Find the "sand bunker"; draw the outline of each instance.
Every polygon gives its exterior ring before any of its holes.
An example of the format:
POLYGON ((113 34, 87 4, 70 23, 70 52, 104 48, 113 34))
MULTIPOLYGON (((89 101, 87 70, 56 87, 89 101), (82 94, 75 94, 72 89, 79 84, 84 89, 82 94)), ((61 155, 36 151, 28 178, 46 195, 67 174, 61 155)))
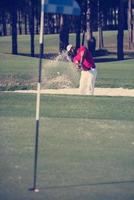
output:
MULTIPOLYGON (((94 95, 99 96, 129 96, 134 97, 134 89, 130 89, 118 88, 95 88, 95 90, 94 95)), ((47 89, 41 90, 41 93, 44 94, 61 94, 76 95, 80 95, 80 92, 78 88, 67 88, 63 89, 47 89)), ((38 91, 34 90, 18 90, 14 92, 18 93, 35 93, 38 91)))

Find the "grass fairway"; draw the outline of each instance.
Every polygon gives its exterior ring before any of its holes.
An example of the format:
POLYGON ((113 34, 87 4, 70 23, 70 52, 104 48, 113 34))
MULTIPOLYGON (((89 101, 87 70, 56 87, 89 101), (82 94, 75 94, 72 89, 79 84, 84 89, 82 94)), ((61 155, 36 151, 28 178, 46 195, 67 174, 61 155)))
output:
POLYGON ((134 137, 133 133, 134 127, 133 120, 134 122, 134 98, 130 97, 102 97, 55 95, 42 95, 41 100, 41 116, 39 148, 38 171, 38 175, 37 180, 40 193, 34 193, 27 190, 32 186, 34 141, 35 125, 35 107, 36 95, 31 95, 4 93, 0 93, 0 157, 1 161, 0 168, 0 199, 4 200, 83 200, 91 199, 92 200, 132 200, 134 197, 134 160, 133 156, 134 148, 134 137))

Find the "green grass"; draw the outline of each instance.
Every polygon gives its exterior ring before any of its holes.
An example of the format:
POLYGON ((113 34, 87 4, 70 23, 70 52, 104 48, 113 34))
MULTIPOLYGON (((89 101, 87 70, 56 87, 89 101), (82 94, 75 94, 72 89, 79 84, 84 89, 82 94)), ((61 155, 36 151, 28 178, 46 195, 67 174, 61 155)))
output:
MULTIPOLYGON (((0 90, 4 90, 27 89, 35 89, 36 87, 38 76, 38 64, 39 60, 36 58, 27 57, 23 56, 16 56, 4 54, 0 54, 0 61, 1 59, 0 66, 0 90)), ((97 87, 111 87, 115 88, 117 87, 130 88, 134 88, 134 81, 133 77, 134 71, 133 64, 134 60, 124 60, 126 61, 111 62, 97 63, 98 74, 96 84, 97 87)), ((53 62, 49 60, 43 60, 42 83, 43 88, 59 88, 66 87, 69 83, 69 87, 78 87, 79 83, 79 78, 80 74, 74 69, 73 64, 64 62, 53 62), (60 78, 57 73, 60 72, 60 78)))
MULTIPOLYGON (((134 119, 134 114, 133 116, 134 111, 133 106, 134 101, 132 97, 113 97, 115 98, 107 97, 98 97, 100 96, 92 97, 79 96, 57 95, 44 95, 46 96, 42 96, 41 101, 42 106, 41 111, 41 115, 42 117, 61 118, 82 118, 101 119, 128 120, 126 119, 133 121, 134 119)), ((35 95, 24 95, 6 94, 0 93, 1 107, 0 112, 2 116, 9 117, 13 116, 14 112, 16 117, 34 117, 35 111, 35 107, 34 105, 36 100, 35 95), (24 106, 25 104, 25 108, 24 110, 24 106)))
MULTIPOLYGON (((47 35, 43 38, 45 38, 45 48, 44 46, 45 53, 57 53, 58 51, 58 35, 47 35)), ((28 35, 19 35, 18 38, 18 52, 22 54, 30 54, 30 36, 28 35)), ((7 54, 11 53, 11 37, 7 36, 8 37, 0 37, 0 53, 9 53, 7 54)), ((39 37, 37 34, 35 37, 35 54, 38 54, 39 52, 39 37)))
POLYGON ((109 87, 114 88, 118 87, 129 88, 134 88, 133 69, 134 71, 133 66, 134 60, 128 60, 124 61, 102 63, 98 63, 98 71, 97 86, 100 87, 109 87))
MULTIPOLYGON (((48 35, 44 35, 45 53, 57 53, 59 50, 59 35, 57 34, 50 34, 48 35)), ((105 31, 103 32, 104 38, 104 47, 110 49, 111 49, 111 47, 116 49, 117 45, 117 31, 105 31)), ((22 54, 29 54, 30 52, 30 36, 28 35, 18 35, 18 52, 22 54)), ((11 37, 7 36, 5 37, 0 37, 0 53, 11 53, 11 37)), ((35 53, 38 54, 39 52, 39 36, 37 35, 35 35, 35 53)), ((69 40, 74 46, 75 44, 75 38, 76 38, 75 34, 70 34, 69 36, 69 40)), ((128 42, 128 34, 126 30, 124 33, 124 44, 127 44, 128 42)), ((97 42, 97 32, 94 32, 94 35, 96 39, 96 44, 97 42)), ((86 45, 86 40, 85 43, 86 45)))
MULTIPOLYGON (((33 166, 34 148, 35 126, 35 113, 36 95, 6 93, 0 92, 0 190, 0 199, 3 200, 67 200, 102 200, 106 199, 111 200, 132 200, 134 196, 134 177, 133 173, 134 163, 133 155, 134 147, 134 137, 133 133, 134 127, 133 120, 134 122, 134 97, 83 96, 53 95, 41 95, 41 109, 38 168, 37 185, 40 189, 40 193, 34 193, 27 190, 33 186, 33 166)), ((38 75, 38 59, 25 56, 15 56, 11 55, 11 37, 0 37, 0 90, 30 89, 36 87, 38 75)), ((134 72, 133 65, 133 60, 127 60, 120 62, 101 62, 97 63, 98 73, 96 87, 115 87, 134 88, 134 81, 133 76, 134 72)), ((42 74, 42 88, 57 88, 69 84, 70 87, 78 87, 79 79, 79 73, 75 71, 72 64, 63 62, 54 63, 49 60, 44 60, 42 74)), ((58 53, 58 35, 47 35, 45 38, 45 53, 58 53)), ((18 36, 19 54, 29 55, 29 36, 18 36)), ((115 48, 116 32, 104 32, 105 40, 105 47, 111 48, 115 48)), ((38 36, 35 37, 36 44, 35 54, 39 53, 38 36)), ((100 58, 109 60, 115 58, 116 55, 108 55, 100 58)), ((75 34, 70 34, 70 42, 74 44, 75 38, 75 34)), ((125 32, 125 43, 127 37, 125 32)), ((96 59, 99 61, 100 57, 96 59)))
POLYGON ((132 200, 134 196, 133 188, 134 184, 133 168, 134 164, 133 154, 134 148, 134 138, 133 134, 134 126, 134 107, 133 109, 134 98, 130 97, 97 97, 58 95, 41 95, 41 113, 40 128, 39 151, 38 168, 37 185, 41 191, 38 194, 28 191, 28 188, 32 187, 34 143, 35 125, 35 106, 36 96, 34 95, 4 93, 0 93, 0 157, 1 161, 0 168, 0 199, 4 200, 8 200, 12 199, 17 200, 32 199, 41 200, 45 199, 50 200, 85 200, 89 199, 102 200, 106 199, 113 200, 132 200))
POLYGON ((1 85, 0 86, 0 90, 13 90, 18 88, 21 89, 26 89, 31 88, 34 84, 35 86, 35 82, 37 82, 37 69, 38 61, 36 58, 32 58, 32 59, 29 57, 17 56, 4 54, 0 54, 0 81, 1 85))

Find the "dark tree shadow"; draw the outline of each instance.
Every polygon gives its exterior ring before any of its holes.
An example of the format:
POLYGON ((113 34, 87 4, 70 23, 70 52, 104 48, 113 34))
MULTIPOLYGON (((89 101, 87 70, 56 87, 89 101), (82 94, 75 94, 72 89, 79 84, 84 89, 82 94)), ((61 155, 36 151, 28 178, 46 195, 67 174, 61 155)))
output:
MULTIPOLYGON (((118 61, 117 57, 117 53, 115 52, 110 52, 105 49, 100 49, 102 50, 96 50, 94 54, 94 57, 95 63, 104 62, 109 62, 118 61)), ((44 53, 43 58, 44 59, 48 59, 52 60, 56 59, 57 56, 59 56, 59 53, 44 53)), ((134 59, 134 52, 126 52, 124 53, 125 57, 124 60, 134 59)), ((31 54, 29 53, 18 53, 18 55, 22 56, 26 56, 31 57, 31 54)), ((33 57, 38 58, 41 56, 39 54, 34 54, 36 55, 33 57)), ((68 62, 65 58, 65 60, 63 59, 62 61, 68 62)))
MULTIPOLYGON (((45 53, 42 58, 45 59, 54 59, 60 54, 56 53, 45 53)), ((30 53, 18 53, 18 55, 23 56, 25 56, 32 57, 30 53)), ((39 58, 41 56, 39 54, 35 54, 34 56, 35 58, 39 58)))

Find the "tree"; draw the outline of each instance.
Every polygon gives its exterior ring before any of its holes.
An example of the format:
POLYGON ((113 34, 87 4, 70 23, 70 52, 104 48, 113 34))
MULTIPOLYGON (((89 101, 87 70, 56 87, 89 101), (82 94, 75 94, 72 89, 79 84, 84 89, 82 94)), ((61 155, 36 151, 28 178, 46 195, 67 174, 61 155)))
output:
POLYGON ((66 49, 67 44, 68 46, 69 40, 69 25, 68 16, 64 15, 61 15, 60 23, 60 27, 59 42, 59 51, 61 52, 66 49))
POLYGON ((86 26, 86 1, 82 1, 81 4, 81 22, 82 36, 82 40, 81 44, 84 45, 85 40, 86 26))
POLYGON ((4 8, 1 8, 1 12, 0 10, 1 14, 1 35, 2 35, 6 36, 7 34, 7 30, 6 19, 7 15, 6 17, 6 12, 4 8))
POLYGON ((88 48, 92 53, 94 56, 96 45, 96 40, 94 36, 93 38, 93 23, 92 14, 91 10, 93 10, 93 4, 91 3, 94 3, 90 0, 87 0, 87 4, 86 19, 86 32, 87 46, 88 48))
POLYGON ((119 0, 118 15, 118 28, 117 43, 117 56, 118 60, 123 60, 124 58, 123 44, 124 40, 124 2, 123 0, 119 0))
POLYGON ((30 44, 31 48, 31 56, 34 57, 34 18, 35 12, 34 11, 35 5, 34 7, 35 3, 35 0, 33 1, 34 0, 29 0, 29 22, 30 36, 31 36, 30 39, 31 43, 30 41, 31 46, 30 44))
POLYGON ((87 0, 87 4, 86 19, 86 33, 87 45, 89 49, 90 47, 89 48, 90 45, 90 39, 91 39, 93 35, 92 34, 91 19, 91 0, 87 0))
POLYGON ((2 31, 3 35, 6 35, 7 33, 6 24, 6 20, 5 17, 7 12, 9 15, 11 27, 12 41, 12 54, 16 54, 18 53, 17 42, 17 0, 12 1, 10 0, 3 0, 5 1, 0 1, 0 6, 1 16, 3 27, 2 26, 3 30, 2 31))
POLYGON ((10 5, 10 9, 11 19, 12 35, 12 54, 17 54, 18 52, 17 37, 17 2, 13 1, 10 5))
POLYGON ((103 20, 102 5, 102 1, 100 0, 98 0, 98 49, 102 49, 104 47, 103 38, 103 29, 102 31, 103 25, 103 20))
POLYGON ((77 50, 80 46, 80 40, 81 26, 81 16, 80 16, 76 18, 76 48, 77 50))
POLYGON ((132 7, 132 0, 128 0, 128 32, 129 38, 128 36, 129 40, 129 49, 133 49, 134 47, 134 27, 132 26, 134 26, 133 22, 132 7))

